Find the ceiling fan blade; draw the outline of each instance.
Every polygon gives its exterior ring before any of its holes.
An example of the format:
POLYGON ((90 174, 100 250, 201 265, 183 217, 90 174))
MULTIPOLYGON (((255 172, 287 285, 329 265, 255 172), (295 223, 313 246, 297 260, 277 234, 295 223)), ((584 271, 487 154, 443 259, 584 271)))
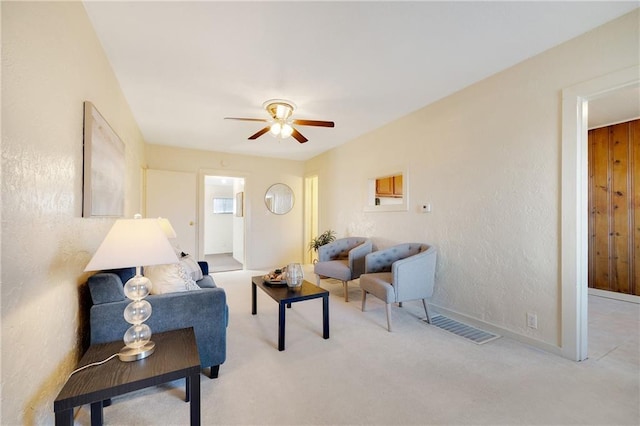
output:
POLYGON ((300 143, 304 143, 308 141, 308 139, 302 135, 299 131, 294 128, 291 135, 293 137, 300 143))
POLYGON ((266 133, 270 130, 270 126, 267 126, 249 137, 249 138, 247 139, 252 140, 256 139, 266 133))
POLYGON ((309 120, 303 119, 294 119, 296 120, 292 120, 293 124, 308 126, 330 127, 334 127, 335 126, 334 122, 330 121, 309 120))
POLYGON ((251 118, 247 118, 229 117, 225 117, 224 119, 236 120, 247 121, 252 121, 265 122, 269 121, 267 119, 251 118))

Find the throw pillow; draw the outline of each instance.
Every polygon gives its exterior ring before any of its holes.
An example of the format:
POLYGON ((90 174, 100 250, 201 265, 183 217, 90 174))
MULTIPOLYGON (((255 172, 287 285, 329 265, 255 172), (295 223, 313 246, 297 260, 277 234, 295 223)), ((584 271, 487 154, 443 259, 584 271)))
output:
POLYGON ((180 263, 184 266, 186 270, 194 281, 200 281, 203 277, 203 273, 198 263, 189 255, 183 255, 180 260, 180 263))
POLYGON ((184 267, 181 263, 172 264, 145 266, 144 271, 145 276, 151 280, 152 285, 151 294, 161 294, 201 289, 190 276, 184 267))

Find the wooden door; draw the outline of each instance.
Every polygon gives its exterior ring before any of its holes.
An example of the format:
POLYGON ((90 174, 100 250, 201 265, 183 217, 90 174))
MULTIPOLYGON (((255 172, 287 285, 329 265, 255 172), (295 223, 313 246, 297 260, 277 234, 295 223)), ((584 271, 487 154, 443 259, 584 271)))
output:
POLYGON ((599 289, 634 295, 640 295, 640 232, 640 120, 633 121, 591 130, 588 135, 589 153, 589 287, 599 289))

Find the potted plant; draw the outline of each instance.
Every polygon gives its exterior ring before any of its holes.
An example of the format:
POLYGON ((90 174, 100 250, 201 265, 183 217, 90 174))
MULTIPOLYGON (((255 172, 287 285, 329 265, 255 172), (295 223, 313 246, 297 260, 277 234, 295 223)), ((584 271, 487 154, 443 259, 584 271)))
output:
MULTIPOLYGON (((309 245, 309 250, 314 250, 317 254, 319 247, 320 247, 333 241, 336 239, 334 231, 330 230, 326 230, 326 231, 316 237, 312 239, 309 245)), ((314 259, 314 263, 316 263, 318 259, 314 259)))

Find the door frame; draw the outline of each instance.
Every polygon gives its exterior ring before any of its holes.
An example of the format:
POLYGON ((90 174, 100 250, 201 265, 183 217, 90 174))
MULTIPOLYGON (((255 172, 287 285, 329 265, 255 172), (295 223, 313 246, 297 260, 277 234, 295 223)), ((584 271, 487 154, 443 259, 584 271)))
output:
POLYGON ((309 248, 312 238, 318 235, 319 230, 318 203, 318 186, 319 178, 317 173, 313 173, 304 176, 304 238, 303 245, 304 249, 303 256, 304 263, 312 264, 314 254, 309 248))
MULTIPOLYGON (((243 257, 242 261, 243 269, 246 269, 246 259, 248 258, 247 249, 247 243, 248 239, 247 232, 248 227, 247 224, 250 219, 250 212, 247 207, 248 201, 247 192, 248 194, 248 174, 236 171, 220 169, 200 169, 197 174, 197 222, 204 224, 206 203, 204 202, 205 190, 205 180, 206 176, 221 176, 244 179, 244 201, 245 207, 243 210, 243 236, 242 240, 243 248, 243 257)), ((198 250, 204 255, 204 225, 198 229, 197 240, 198 250)))
POLYGON ((633 66, 567 88, 562 91, 561 206, 561 353, 564 357, 578 361, 587 359, 588 332, 588 163, 588 143, 587 139, 588 123, 588 101, 605 96, 618 90, 640 85, 640 66, 633 66))

